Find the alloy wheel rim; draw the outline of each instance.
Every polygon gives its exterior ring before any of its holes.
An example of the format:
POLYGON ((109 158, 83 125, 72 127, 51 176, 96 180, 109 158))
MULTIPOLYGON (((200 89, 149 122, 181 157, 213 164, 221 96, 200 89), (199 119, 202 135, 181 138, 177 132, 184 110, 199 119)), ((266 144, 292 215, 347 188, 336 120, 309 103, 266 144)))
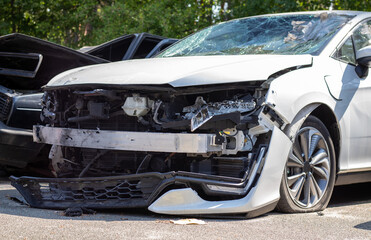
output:
POLYGON ((330 179, 330 168, 331 166, 328 146, 322 134, 315 127, 305 127, 300 130, 296 136, 289 155, 286 166, 286 183, 290 196, 294 202, 294 203, 303 208, 310 208, 316 205, 321 200, 324 195, 330 179))

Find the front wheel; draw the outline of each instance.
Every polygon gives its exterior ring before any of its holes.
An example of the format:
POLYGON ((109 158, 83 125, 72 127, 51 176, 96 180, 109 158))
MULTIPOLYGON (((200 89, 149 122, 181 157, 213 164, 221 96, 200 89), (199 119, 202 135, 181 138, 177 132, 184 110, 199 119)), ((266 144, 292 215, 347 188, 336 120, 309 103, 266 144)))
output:
POLYGON ((280 192, 281 196, 277 206, 278 210, 283 212, 296 213, 319 211, 325 209, 330 199, 334 187, 336 163, 335 158, 334 147, 329 132, 323 123, 317 118, 313 116, 309 116, 305 121, 296 135, 288 157, 281 183, 280 192))

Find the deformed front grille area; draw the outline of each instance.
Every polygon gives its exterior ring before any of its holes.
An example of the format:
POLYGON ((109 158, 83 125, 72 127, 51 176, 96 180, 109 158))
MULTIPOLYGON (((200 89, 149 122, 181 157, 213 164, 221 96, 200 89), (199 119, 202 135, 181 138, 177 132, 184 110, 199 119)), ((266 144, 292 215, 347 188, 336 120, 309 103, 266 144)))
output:
POLYGON ((7 95, 0 92, 0 121, 4 121, 7 120, 12 104, 12 98, 8 96, 7 95))
POLYGON ((143 174, 134 176, 121 176, 98 178, 77 178, 53 179, 25 177, 18 178, 11 176, 12 184, 23 196, 32 207, 43 208, 64 209, 70 207, 83 207, 99 209, 102 208, 119 208, 148 207, 150 196, 159 185, 163 178, 161 175, 157 176, 153 174, 151 176, 143 174))

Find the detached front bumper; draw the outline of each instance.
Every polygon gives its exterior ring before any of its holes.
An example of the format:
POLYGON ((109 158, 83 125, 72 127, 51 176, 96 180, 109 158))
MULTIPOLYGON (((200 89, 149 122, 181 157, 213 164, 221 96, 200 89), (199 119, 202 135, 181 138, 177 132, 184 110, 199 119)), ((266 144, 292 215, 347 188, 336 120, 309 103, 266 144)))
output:
POLYGON ((144 173, 121 176, 92 178, 48 179, 24 177, 19 178, 11 177, 12 183, 33 207, 62 209, 70 207, 113 208, 148 207, 152 212, 167 214, 224 214, 249 212, 253 214, 265 212, 272 210, 279 198, 279 186, 290 147, 292 143, 281 130, 274 127, 267 153, 262 154, 255 167, 250 170, 249 176, 245 179, 241 179, 183 172, 153 173, 144 173), (194 185, 201 186, 204 191, 215 195, 239 195, 237 200, 209 201, 202 198, 197 189, 192 189, 194 185), (177 185, 176 189, 170 187, 177 185))

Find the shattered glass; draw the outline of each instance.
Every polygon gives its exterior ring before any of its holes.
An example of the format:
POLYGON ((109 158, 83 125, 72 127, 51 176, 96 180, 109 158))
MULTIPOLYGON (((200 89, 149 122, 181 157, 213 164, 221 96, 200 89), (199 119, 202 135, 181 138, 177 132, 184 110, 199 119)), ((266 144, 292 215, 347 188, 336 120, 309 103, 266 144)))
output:
POLYGON ((254 17, 234 20, 212 26, 194 34, 175 44, 167 50, 157 56, 162 57, 191 56, 222 55, 236 55, 259 54, 281 54, 285 55, 298 54, 308 54, 317 55, 340 28, 350 20, 354 16, 344 15, 339 15, 335 13, 327 13, 325 12, 317 15, 312 14, 265 16, 254 17))

